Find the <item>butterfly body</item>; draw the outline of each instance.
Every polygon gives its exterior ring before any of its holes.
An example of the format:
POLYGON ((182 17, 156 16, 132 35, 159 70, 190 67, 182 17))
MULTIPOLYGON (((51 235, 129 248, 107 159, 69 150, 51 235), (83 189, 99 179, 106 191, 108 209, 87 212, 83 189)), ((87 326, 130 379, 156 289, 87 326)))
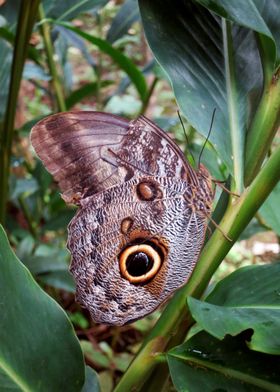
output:
POLYGON ((153 311, 177 289, 187 281, 196 263, 203 244, 207 222, 207 216, 210 212, 213 195, 210 176, 203 166, 196 172, 187 162, 178 146, 161 130, 154 124, 144 117, 130 122, 108 114, 93 112, 74 112, 54 115, 37 124, 32 132, 32 143, 39 156, 58 182, 63 192, 63 199, 78 204, 80 208, 68 227, 68 245, 72 258, 70 270, 74 277, 77 285, 77 300, 88 309, 96 322, 119 325, 138 319, 153 311))

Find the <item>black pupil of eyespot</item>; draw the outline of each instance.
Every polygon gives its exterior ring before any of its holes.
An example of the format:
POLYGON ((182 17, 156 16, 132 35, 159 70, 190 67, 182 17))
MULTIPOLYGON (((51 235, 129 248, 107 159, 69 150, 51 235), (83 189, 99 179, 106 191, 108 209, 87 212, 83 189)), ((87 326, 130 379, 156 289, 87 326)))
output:
POLYGON ((127 270, 130 275, 135 277, 140 276, 145 274, 152 269, 153 265, 153 261, 146 253, 142 252, 137 252, 139 253, 134 253, 132 254, 127 258, 126 265, 127 270))

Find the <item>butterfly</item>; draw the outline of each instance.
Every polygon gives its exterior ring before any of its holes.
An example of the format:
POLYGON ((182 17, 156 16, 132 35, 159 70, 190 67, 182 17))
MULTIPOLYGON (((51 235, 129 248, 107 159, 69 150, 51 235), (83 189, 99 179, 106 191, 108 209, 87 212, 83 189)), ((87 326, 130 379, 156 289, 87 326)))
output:
POLYGON ((204 240, 208 217, 210 216, 214 196, 211 177, 206 168, 200 164, 197 170, 192 167, 174 141, 154 123, 144 116, 131 121, 111 114, 91 111, 57 113, 44 119, 32 127, 31 142, 38 156, 57 182, 66 203, 76 204, 79 208, 68 227, 68 248, 72 256, 70 271, 76 280, 76 299, 84 307, 88 309, 94 322, 112 325, 122 325, 141 318, 150 313, 169 298, 171 294, 187 282, 197 262, 204 240))

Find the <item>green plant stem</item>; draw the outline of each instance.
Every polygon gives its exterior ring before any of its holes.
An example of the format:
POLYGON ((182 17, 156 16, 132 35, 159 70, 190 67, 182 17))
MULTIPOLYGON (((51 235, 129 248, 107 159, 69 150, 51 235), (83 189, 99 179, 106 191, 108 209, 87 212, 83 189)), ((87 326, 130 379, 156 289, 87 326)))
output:
POLYGON ((225 59, 226 84, 227 90, 229 123, 231 138, 233 162, 233 168, 235 183, 234 191, 240 194, 243 189, 243 173, 244 169, 243 162, 244 150, 243 152, 244 140, 244 131, 241 127, 241 123, 239 116, 240 111, 238 105, 239 96, 236 79, 234 59, 234 53, 232 35, 231 22, 224 19, 222 19, 222 25, 225 59))
POLYGON ((263 94, 253 121, 248 133, 246 144, 245 179, 245 185, 249 185, 258 172, 269 150, 271 143, 280 124, 280 66, 273 76, 269 84, 265 89, 263 94))
POLYGON ((274 61, 275 53, 272 57, 272 52, 275 52, 275 48, 274 45, 275 45, 271 39, 268 40, 267 36, 262 35, 264 34, 255 33, 256 39, 257 39, 258 47, 260 54, 260 59, 262 64, 263 76, 264 82, 263 80, 264 90, 268 87, 269 87, 274 71, 274 61), (272 48, 271 46, 273 46, 273 50, 272 48))
POLYGON ((159 80, 158 77, 154 77, 154 78, 148 91, 147 92, 145 99, 143 100, 141 109, 139 114, 141 115, 145 115, 145 113, 149 104, 150 100, 151 97, 157 84, 159 80))
POLYGON ((37 231, 37 227, 36 223, 33 219, 26 204, 24 195, 21 195, 18 199, 18 201, 21 207, 21 209, 27 222, 29 229, 31 233, 34 238, 38 238, 37 231))
POLYGON ((212 276, 234 243, 278 182, 280 178, 280 146, 279 146, 272 154, 249 188, 244 191, 240 198, 231 198, 228 208, 224 216, 219 225, 221 230, 229 236, 232 240, 231 242, 226 239, 220 230, 216 230, 204 248, 201 254, 200 259, 187 285, 178 291, 167 306, 162 315, 153 329, 144 342, 137 356, 117 386, 114 392, 125 392, 130 390, 139 391, 144 383, 152 373, 156 365, 155 356, 180 343, 184 340, 187 332, 193 322, 191 315, 187 308, 186 301, 187 296, 200 297, 206 288, 212 276))
POLYGON ((41 31, 43 39, 45 49, 47 57, 47 60, 49 68, 49 72, 51 76, 51 81, 56 100, 56 106, 55 111, 66 111, 66 107, 64 95, 61 82, 57 70, 57 65, 54 60, 54 52, 53 45, 51 40, 50 31, 50 27, 48 22, 44 21, 45 16, 43 6, 44 5, 40 4, 39 9, 39 15, 41 22, 43 21, 41 25, 41 31))
MULTIPOLYGON (((98 56, 98 62, 95 68, 96 78, 96 106, 97 110, 102 110, 103 107, 102 102, 101 87, 102 83, 103 63, 103 55, 102 51, 99 51, 98 56)), ((97 26, 98 32, 98 36, 101 37, 103 32, 102 25, 102 17, 99 11, 96 15, 97 26)))
POLYGON ((16 34, 11 73, 8 98, 6 110, 3 125, 3 131, 1 137, 0 166, 0 222, 4 223, 6 215, 6 206, 8 198, 8 186, 10 170, 10 165, 11 153, 14 130, 14 123, 16 111, 17 101, 22 75, 25 60, 27 55, 28 47, 28 43, 30 38, 37 13, 39 4, 39 0, 30 1, 28 0, 22 0, 20 8, 16 34))

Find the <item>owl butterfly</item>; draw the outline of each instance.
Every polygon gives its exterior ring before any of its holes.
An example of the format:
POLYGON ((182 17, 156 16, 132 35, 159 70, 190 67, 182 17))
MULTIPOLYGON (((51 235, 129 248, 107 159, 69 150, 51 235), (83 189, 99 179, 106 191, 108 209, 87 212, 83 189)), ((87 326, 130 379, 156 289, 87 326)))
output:
POLYGON ((31 139, 35 151, 58 183, 65 201, 79 205, 79 210, 68 226, 68 247, 72 255, 70 270, 75 279, 77 287, 76 300, 89 310, 92 317, 96 322, 114 325, 121 325, 143 317, 153 311, 175 291, 187 281, 196 263, 204 241, 205 232, 213 198, 211 178, 208 172, 201 164, 197 170, 192 168, 177 145, 158 127, 144 116, 131 121, 110 114, 86 111, 61 113, 45 118, 32 128, 31 139))

